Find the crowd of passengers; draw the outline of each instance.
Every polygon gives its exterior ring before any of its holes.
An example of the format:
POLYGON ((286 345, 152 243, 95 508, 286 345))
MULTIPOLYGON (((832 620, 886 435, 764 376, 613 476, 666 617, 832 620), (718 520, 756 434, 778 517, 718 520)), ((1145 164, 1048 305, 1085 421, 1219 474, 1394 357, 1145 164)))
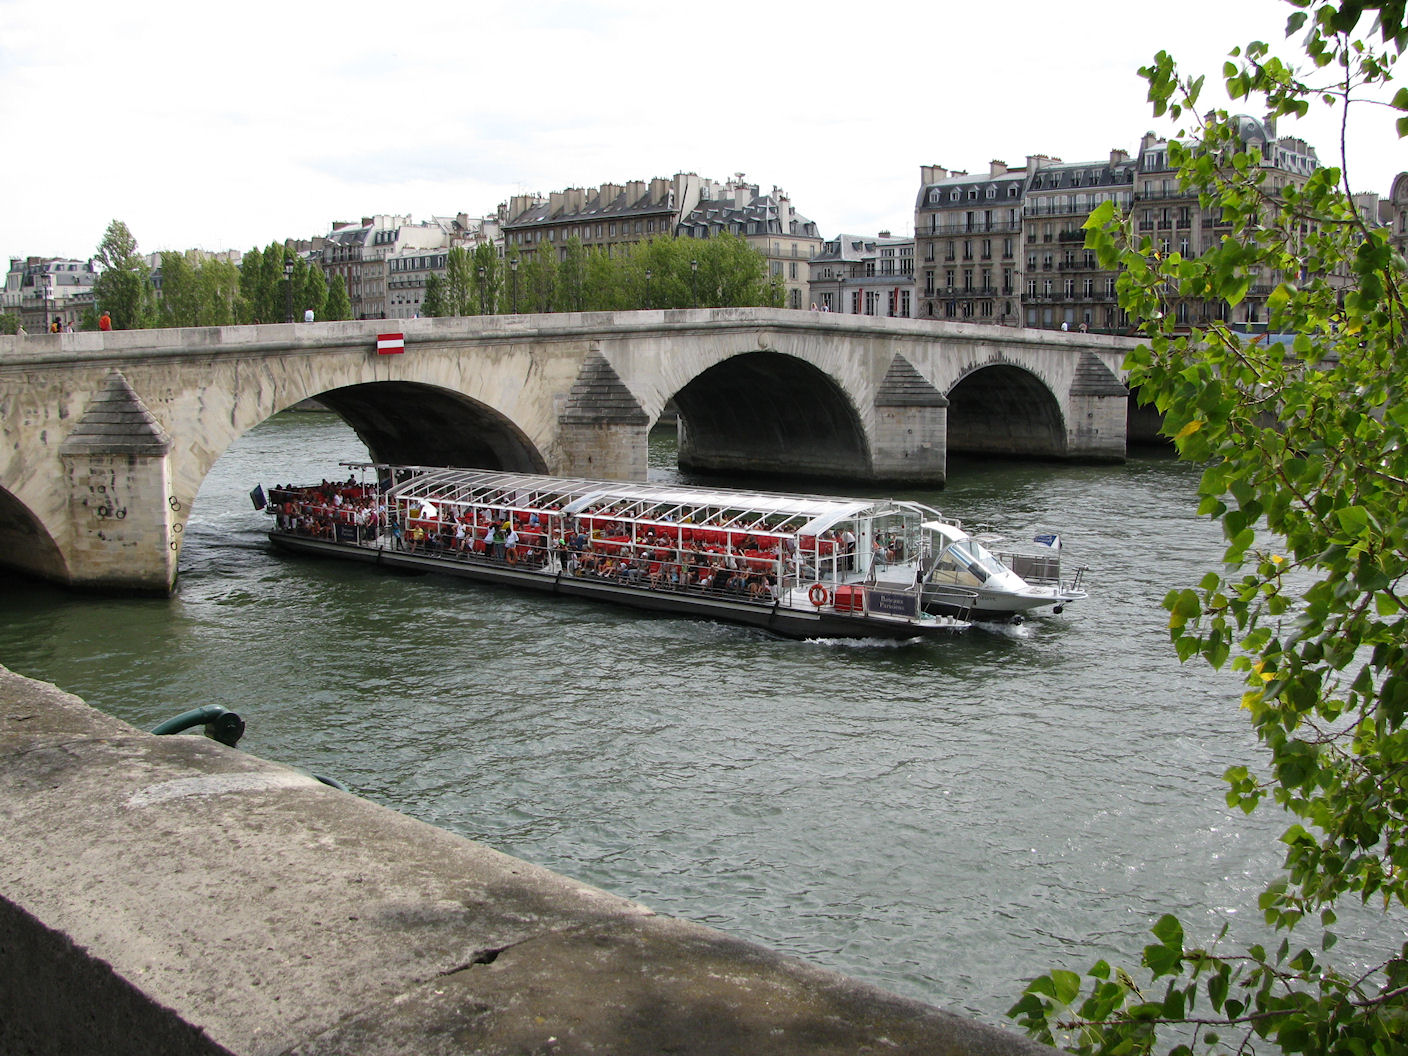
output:
POLYGON ((282 485, 271 488, 267 500, 279 530, 316 538, 336 539, 338 525, 354 530, 359 541, 375 539, 379 523, 384 522, 386 509, 374 485, 363 485, 350 478, 345 482, 331 482, 326 479, 316 486, 306 487, 282 485))
MULTIPOLYGON (((375 486, 350 480, 341 483, 326 481, 313 487, 278 486, 270 490, 269 504, 280 530, 315 538, 385 545, 405 552, 465 559, 477 557, 505 565, 542 569, 555 561, 555 569, 574 575, 670 590, 697 590, 769 603, 778 596, 778 565, 791 570, 796 558, 791 537, 736 529, 727 531, 686 521, 656 528, 649 526, 633 541, 622 524, 612 519, 620 510, 587 511, 569 521, 554 513, 466 510, 461 517, 418 516, 416 507, 389 510, 375 486)), ((834 557, 842 569, 854 568, 854 535, 826 533, 816 539, 816 551, 823 561, 834 557)), ((896 539, 875 543, 874 561, 903 559, 902 542, 896 539)))

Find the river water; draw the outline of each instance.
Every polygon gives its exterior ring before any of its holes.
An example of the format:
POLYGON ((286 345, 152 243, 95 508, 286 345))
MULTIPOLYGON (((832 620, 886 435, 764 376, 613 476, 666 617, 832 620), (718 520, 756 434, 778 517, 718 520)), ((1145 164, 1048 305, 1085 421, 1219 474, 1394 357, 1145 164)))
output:
MULTIPOLYGON (((246 494, 255 483, 316 482, 366 451, 332 414, 281 414, 248 434, 223 456, 201 489, 184 542, 179 595, 170 600, 94 599, 8 579, 0 595, 0 661, 143 728, 207 702, 238 709, 250 727, 241 748, 336 778, 376 801, 611 891, 921 999, 998 1021, 1031 975, 1057 966, 1080 970, 1102 956, 1133 965, 1154 918, 1170 909, 1210 935, 1224 919, 1238 930, 1256 916, 1255 895, 1275 871, 1282 820, 1265 809, 1247 818, 1224 807, 1221 771, 1255 757, 1235 675, 1175 661, 1159 602, 1170 587, 1195 584, 1222 554, 1219 529, 1192 516, 1198 470, 1162 457, 1110 467, 958 463, 944 492, 909 494, 1019 541, 1047 529, 1061 532, 1066 560, 1088 564, 1092 599, 1058 616, 928 644, 782 641, 752 630, 272 553, 246 494)), ((653 476, 675 476, 668 433, 652 443, 653 476)))

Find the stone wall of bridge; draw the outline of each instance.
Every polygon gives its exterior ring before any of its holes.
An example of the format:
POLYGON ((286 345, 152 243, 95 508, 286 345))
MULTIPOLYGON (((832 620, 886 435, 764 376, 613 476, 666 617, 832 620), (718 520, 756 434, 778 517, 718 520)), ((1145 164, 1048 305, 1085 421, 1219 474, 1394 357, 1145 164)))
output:
POLYGON ((407 320, 394 323, 406 337, 403 355, 377 355, 376 336, 392 322, 353 322, 53 335, 0 339, 0 562, 70 585, 164 593, 174 588, 186 518, 204 477, 232 441, 276 413, 314 396, 349 422, 376 459, 393 463, 478 466, 618 479, 645 478, 648 430, 673 399, 681 415, 680 461, 686 468, 732 474, 763 472, 891 486, 943 484, 948 450, 1069 459, 1116 460, 1124 456, 1127 393, 1118 375, 1127 342, 1090 335, 761 309, 706 310, 407 320))

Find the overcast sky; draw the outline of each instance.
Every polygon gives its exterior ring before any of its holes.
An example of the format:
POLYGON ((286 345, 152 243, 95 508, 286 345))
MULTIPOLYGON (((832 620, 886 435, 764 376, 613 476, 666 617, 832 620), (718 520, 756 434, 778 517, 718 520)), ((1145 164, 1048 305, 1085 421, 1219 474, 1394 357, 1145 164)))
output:
MULTIPOLYGON (((245 0, 233 5, 171 0, 0 0, 0 255, 89 257, 114 217, 126 222, 143 250, 237 248, 326 233, 332 222, 379 213, 484 215, 510 195, 692 172, 722 180, 739 171, 767 191, 778 186, 823 233, 911 233, 920 164, 983 172, 994 157, 1018 166, 1030 152, 1086 161, 1136 147, 1144 130, 1171 131, 1153 119, 1137 69, 1163 47, 1214 86, 1227 51, 1254 38, 1282 44, 1287 6, 1279 0, 1181 0, 1176 6, 1128 0, 961 2, 949 0, 643 3, 632 0, 400 0, 245 0)), ((1368 110, 1351 127, 1350 173, 1355 189, 1385 193, 1408 156, 1386 112, 1368 110)), ((1338 127, 1324 119, 1295 127, 1329 161, 1337 161, 1338 127)))

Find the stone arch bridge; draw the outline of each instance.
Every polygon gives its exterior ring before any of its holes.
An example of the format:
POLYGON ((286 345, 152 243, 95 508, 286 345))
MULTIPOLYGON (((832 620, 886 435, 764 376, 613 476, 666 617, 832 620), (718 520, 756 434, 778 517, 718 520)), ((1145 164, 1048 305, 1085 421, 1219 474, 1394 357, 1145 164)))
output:
POLYGON ((1128 393, 1120 378, 1127 340, 1093 335, 766 309, 694 310, 344 322, 71 334, 0 339, 0 564, 77 587, 167 594, 175 587, 182 533, 201 481, 233 440, 281 410, 314 396, 347 420, 377 460, 409 464, 482 466, 590 477, 645 479, 648 431, 672 400, 680 415, 682 467, 733 473, 759 471, 891 485, 943 483, 949 450, 1108 462, 1125 458, 1128 393), (396 329, 404 335, 404 352, 379 355, 377 335, 396 329))

